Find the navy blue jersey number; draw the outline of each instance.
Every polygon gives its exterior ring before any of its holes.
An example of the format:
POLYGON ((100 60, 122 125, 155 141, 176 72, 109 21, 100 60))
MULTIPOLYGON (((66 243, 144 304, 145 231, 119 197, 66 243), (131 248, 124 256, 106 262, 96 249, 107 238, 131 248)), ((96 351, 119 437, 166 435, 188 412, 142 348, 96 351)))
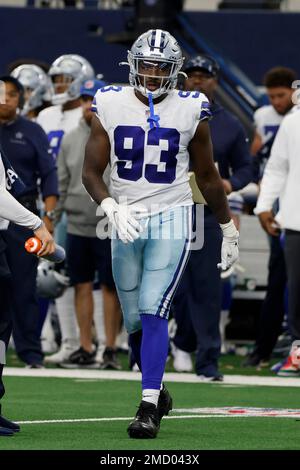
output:
POLYGON ((117 171, 120 178, 127 180, 136 181, 144 175, 147 181, 151 183, 170 184, 175 180, 176 174, 177 156, 179 149, 180 134, 175 128, 153 128, 148 131, 146 144, 150 146, 159 146, 161 140, 167 141, 167 150, 160 150, 160 163, 163 168, 162 170, 157 167, 160 165, 152 164, 144 164, 144 151, 146 134, 142 127, 136 126, 119 126, 114 130, 115 153, 119 160, 117 163, 117 171))
POLYGON ((181 98, 186 98, 190 96, 193 98, 199 98, 200 94, 201 93, 197 91, 193 92, 181 90, 178 92, 178 96, 183 97, 181 98))
POLYGON ((62 130, 56 130, 48 133, 48 136, 49 148, 51 152, 51 153, 55 159, 57 158, 60 148, 61 143, 64 133, 64 131, 62 130))

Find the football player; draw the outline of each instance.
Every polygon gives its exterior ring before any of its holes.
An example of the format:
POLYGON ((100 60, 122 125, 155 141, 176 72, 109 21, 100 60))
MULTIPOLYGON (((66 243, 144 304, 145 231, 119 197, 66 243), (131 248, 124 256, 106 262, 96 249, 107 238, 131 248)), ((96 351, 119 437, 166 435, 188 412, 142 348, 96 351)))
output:
POLYGON ((84 58, 78 55, 72 54, 59 56, 50 67, 48 74, 52 83, 52 94, 51 101, 53 105, 40 113, 38 117, 38 122, 43 128, 48 135, 49 143, 52 152, 55 157, 57 156, 62 138, 64 134, 72 130, 77 126, 82 115, 82 111, 80 99, 80 88, 84 81, 90 79, 94 78, 95 73, 90 63, 84 58))
MULTIPOLYGON (((37 121, 44 129, 48 137, 50 148, 55 159, 59 152, 63 136, 77 127, 82 116, 82 110, 80 98, 80 88, 84 81, 93 78, 95 74, 92 65, 84 58, 75 54, 67 54, 59 57, 54 61, 50 67, 48 74, 52 83, 52 106, 42 111, 39 115, 37 121)), ((74 289, 71 287, 65 290, 63 296, 56 300, 56 305, 62 336, 62 344, 59 351, 45 358, 46 362, 58 364, 68 359, 70 355, 77 349, 78 341, 77 328, 74 307, 74 289)), ((56 239, 59 244, 65 246, 66 234, 66 220, 64 216, 60 223, 56 228, 56 239)), ((49 336, 44 332, 49 330, 49 318, 47 318, 43 331, 42 336, 49 336)), ((46 214, 53 220, 55 214, 46 214)))
POLYGON ((208 99, 199 92, 183 92, 175 89, 179 72, 183 62, 182 52, 176 40, 168 32, 157 29, 146 32, 137 39, 128 53, 130 87, 109 86, 99 90, 95 96, 93 107, 96 113, 92 122, 90 138, 87 143, 83 174, 83 182, 90 195, 103 209, 113 226, 112 247, 113 272, 133 353, 142 373, 142 400, 134 420, 129 424, 128 433, 131 438, 154 438, 159 430, 162 417, 172 409, 172 400, 162 382, 168 351, 168 315, 173 296, 187 261, 191 244, 192 214, 192 198, 188 175, 190 156, 198 185, 220 224, 224 234, 221 265, 224 270, 238 258, 238 233, 230 217, 227 201, 221 179, 213 162, 208 122, 210 115, 208 99), (111 185, 109 193, 102 176, 108 162, 111 166, 111 185))
POLYGON ((12 70, 11 75, 18 80, 24 86, 24 103, 22 111, 21 109, 21 114, 31 120, 35 120, 40 112, 50 104, 51 96, 51 82, 49 77, 42 68, 34 64, 23 64, 12 70))
POLYGON ((294 70, 284 67, 275 67, 267 72, 264 78, 263 83, 266 88, 267 94, 271 104, 260 107, 254 114, 254 122, 256 129, 255 135, 251 147, 251 153, 258 156, 261 161, 262 167, 264 167, 269 156, 276 135, 283 118, 291 111, 294 106, 292 96, 295 91, 291 84, 298 78, 294 70))

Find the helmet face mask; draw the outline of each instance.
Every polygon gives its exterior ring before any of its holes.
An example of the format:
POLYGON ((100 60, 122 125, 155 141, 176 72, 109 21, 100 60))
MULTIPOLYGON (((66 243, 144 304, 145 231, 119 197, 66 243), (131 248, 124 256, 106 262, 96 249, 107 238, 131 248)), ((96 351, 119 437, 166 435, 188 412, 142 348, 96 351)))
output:
POLYGON ((175 38, 166 31, 158 30, 149 30, 137 39, 128 53, 128 63, 130 68, 129 79, 130 85, 145 96, 151 93, 154 98, 158 97, 169 92, 176 87, 178 74, 183 62, 182 52, 175 38))
POLYGON ((95 74, 92 65, 84 58, 75 54, 67 54, 59 57, 54 61, 50 68, 48 73, 52 81, 52 104, 57 105, 61 105, 80 97, 80 88, 84 80, 93 79, 95 74))
POLYGON ((68 90, 68 89, 73 81, 73 77, 71 75, 67 74, 59 74, 57 75, 53 75, 52 77, 52 81, 53 87, 56 93, 63 93, 68 90))
POLYGON ((41 260, 38 266, 37 275, 37 293, 39 297, 44 298, 51 299, 55 299, 63 295, 64 292, 69 285, 69 278, 58 272, 54 268, 54 263, 51 263, 45 260, 41 260))

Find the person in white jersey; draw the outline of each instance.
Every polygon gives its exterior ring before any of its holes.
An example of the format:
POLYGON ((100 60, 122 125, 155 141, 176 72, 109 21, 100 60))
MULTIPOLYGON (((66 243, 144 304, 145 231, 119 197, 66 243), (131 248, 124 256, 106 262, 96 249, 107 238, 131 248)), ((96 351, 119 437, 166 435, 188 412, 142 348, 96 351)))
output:
MULTIPOLYGON (((270 256, 268 266, 268 278, 266 295, 261 308, 259 325, 254 349, 244 362, 243 366, 268 366, 272 352, 281 333, 283 319, 286 308, 285 301, 286 285, 287 281, 284 254, 281 244, 279 231, 275 230, 269 238, 270 246, 270 256)), ((262 177, 264 168, 269 158, 273 143, 283 119, 295 109, 292 97, 295 90, 292 86, 297 76, 294 70, 284 67, 274 67, 265 74, 263 84, 265 85, 270 104, 259 108, 254 114, 254 121, 256 128, 256 133, 251 148, 252 153, 256 161, 258 182, 262 177)), ((278 201, 273 209, 278 210, 278 201)))
MULTIPOLYGON (((48 137, 50 148, 54 157, 58 156, 62 140, 64 135, 72 131, 77 127, 82 116, 82 110, 80 98, 80 88, 84 81, 90 79, 94 78, 95 73, 93 68, 87 60, 81 56, 76 54, 64 54, 56 59, 50 67, 48 74, 52 82, 52 106, 42 111, 39 115, 37 121, 43 128, 48 137)), ((72 353, 78 348, 78 337, 74 301, 74 287, 69 287, 60 298, 56 300, 56 306, 62 337, 61 347, 59 351, 45 358, 45 362, 59 364, 67 360, 72 353)), ((55 231, 55 238, 60 245, 65 246, 66 242, 66 234, 67 228, 66 217, 64 216, 55 231)), ((43 329, 42 336, 47 337, 51 331, 49 333, 49 314, 43 329)), ((53 221, 55 214, 48 214, 53 221)), ((42 340, 43 348, 45 343, 42 340)))
POLYGON ((289 327, 293 343, 289 356, 278 372, 278 376, 300 376, 300 293, 299 289, 300 279, 299 259, 300 255, 300 214, 299 210, 300 190, 299 180, 300 176, 300 136, 299 132, 300 120, 300 113, 298 109, 284 119, 277 134, 271 152, 270 158, 265 169, 261 185, 261 190, 255 211, 259 218, 262 226, 267 233, 272 236, 278 236, 279 229, 284 229, 285 233, 284 249, 288 284, 288 315, 289 327), (279 211, 275 216, 273 210, 273 204, 279 197, 279 211))
POLYGON ((225 269, 238 258, 238 233, 230 216, 227 201, 222 183, 213 161, 208 122, 210 115, 208 99, 200 92, 183 92, 175 89, 178 75, 183 63, 182 52, 175 38, 165 30, 148 30, 136 40, 128 54, 129 75, 130 87, 109 86, 102 89, 95 95, 93 108, 96 114, 92 121, 91 134, 87 143, 83 174, 83 182, 90 195, 101 207, 108 217, 113 227, 112 236, 112 251, 113 273, 133 354, 142 374, 142 400, 136 415, 127 430, 130 438, 155 438, 159 430, 161 419, 172 407, 172 399, 162 382, 168 351, 168 315, 173 296, 188 259, 192 236, 192 196, 188 178, 189 163, 191 158, 198 185, 222 227, 224 236, 220 266, 225 269), (102 176, 108 162, 111 166, 111 187, 109 193, 102 176))

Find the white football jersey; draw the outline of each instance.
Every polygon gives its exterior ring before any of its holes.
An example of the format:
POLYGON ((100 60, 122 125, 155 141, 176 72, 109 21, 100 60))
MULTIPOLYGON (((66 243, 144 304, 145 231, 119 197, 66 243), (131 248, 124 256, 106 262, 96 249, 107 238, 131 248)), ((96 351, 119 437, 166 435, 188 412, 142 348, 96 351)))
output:
POLYGON ((266 155, 268 157, 275 138, 278 130, 284 118, 289 114, 295 110, 296 106, 292 108, 286 115, 282 115, 277 112, 272 105, 267 105, 262 107, 255 111, 254 116, 254 121, 256 129, 262 140, 264 148, 264 152, 266 155))
POLYGON ((147 120, 150 114, 149 107, 140 101, 136 96, 132 87, 107 86, 99 90, 95 96, 92 108, 96 113, 109 137, 111 146, 110 162, 111 166, 111 195, 119 202, 126 200, 127 204, 147 209, 148 214, 158 213, 171 207, 189 205, 193 204, 191 190, 189 184, 189 159, 188 146, 200 121, 210 117, 209 104, 205 95, 201 93, 173 90, 159 103, 154 105, 154 114, 159 116, 159 127, 151 127, 147 120))
POLYGON ((54 157, 56 158, 59 152, 60 147, 63 136, 77 127, 82 116, 82 107, 80 106, 71 110, 63 111, 62 106, 58 105, 47 108, 40 112, 37 119, 37 123, 43 128, 48 137, 49 146, 54 157))

